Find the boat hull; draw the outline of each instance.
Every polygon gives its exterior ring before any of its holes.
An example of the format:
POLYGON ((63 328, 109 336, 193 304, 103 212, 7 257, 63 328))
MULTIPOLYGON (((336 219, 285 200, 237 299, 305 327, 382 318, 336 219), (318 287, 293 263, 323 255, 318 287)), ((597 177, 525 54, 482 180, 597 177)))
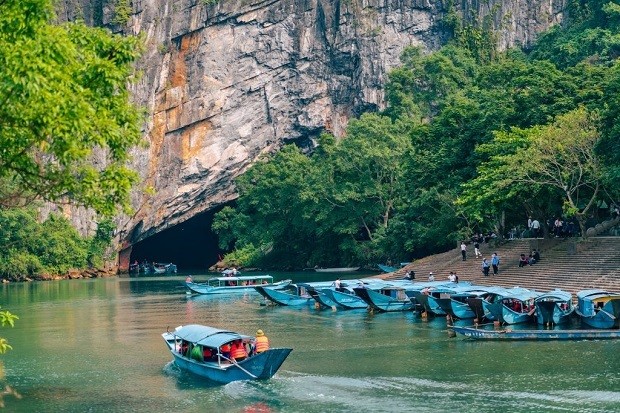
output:
MULTIPOLYGON (((190 282, 185 282, 186 287, 190 292, 200 294, 241 294, 254 293, 256 292, 255 285, 246 285, 224 286, 212 286, 205 284, 190 282)), ((291 282, 291 280, 284 280, 282 281, 270 284, 264 284, 263 286, 275 289, 282 289, 287 287, 291 282)))
POLYGON ((554 325, 565 324, 569 322, 573 311, 573 309, 567 310, 566 311, 561 309, 557 302, 550 301, 536 302, 536 320, 539 325, 554 325))
POLYGON ((335 268, 315 268, 316 273, 317 272, 324 273, 340 273, 353 272, 357 271, 361 268, 359 267, 339 267, 335 268))
POLYGON ((304 296, 294 295, 287 292, 273 289, 268 287, 258 286, 254 286, 254 289, 261 295, 270 301, 276 304, 286 306, 300 306, 307 305, 314 302, 314 299, 310 296, 304 296))
POLYGON ((453 326, 452 329, 457 333, 469 338, 479 340, 538 340, 542 341, 561 340, 589 340, 620 339, 620 330, 525 330, 511 330, 507 329, 499 330, 488 330, 470 327, 453 326))
POLYGON ((274 348, 258 354, 236 364, 219 365, 216 363, 210 363, 200 362, 186 358, 171 350, 174 359, 174 363, 181 369, 205 378, 216 383, 225 384, 235 381, 246 380, 265 380, 270 378, 275 374, 293 349, 287 348, 274 348))
POLYGON ((383 312, 392 312, 412 310, 414 306, 413 302, 409 299, 392 297, 370 289, 364 288, 354 288, 355 294, 364 300, 369 305, 371 309, 377 310, 383 312))
POLYGON ((360 297, 351 293, 347 293, 336 291, 332 289, 324 289, 321 291, 340 307, 346 309, 358 309, 367 308, 368 304, 360 297))

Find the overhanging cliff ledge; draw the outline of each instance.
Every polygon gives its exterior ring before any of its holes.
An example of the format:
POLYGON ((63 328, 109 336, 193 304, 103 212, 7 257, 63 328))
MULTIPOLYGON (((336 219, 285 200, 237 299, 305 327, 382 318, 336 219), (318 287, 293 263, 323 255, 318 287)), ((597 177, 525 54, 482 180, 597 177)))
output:
MULTIPOLYGON (((252 1, 222 0, 212 5, 202 0, 136 0, 129 2, 114 0, 74 1, 59 3, 59 16, 64 19, 82 18, 95 25, 102 25, 131 34, 144 36, 147 49, 139 65, 144 74, 132 92, 136 100, 147 109, 149 116, 144 129, 148 147, 134 150, 135 165, 142 177, 142 187, 135 191, 133 202, 138 213, 123 222, 125 245, 129 247, 140 240, 235 199, 234 178, 245 171, 261 154, 278 150, 283 144, 291 142, 310 148, 318 134, 327 131, 341 137, 350 118, 366 111, 384 108, 383 88, 388 70, 399 64, 399 57, 404 48, 413 45, 434 51, 444 43, 448 35, 442 23, 448 2, 436 0, 333 1, 309 0, 252 1), (132 5, 126 21, 118 24, 120 3, 132 5)), ((500 47, 530 44, 540 32, 562 21, 566 0, 491 0, 487 2, 466 0, 454 3, 460 16, 491 16, 498 34, 500 47)))

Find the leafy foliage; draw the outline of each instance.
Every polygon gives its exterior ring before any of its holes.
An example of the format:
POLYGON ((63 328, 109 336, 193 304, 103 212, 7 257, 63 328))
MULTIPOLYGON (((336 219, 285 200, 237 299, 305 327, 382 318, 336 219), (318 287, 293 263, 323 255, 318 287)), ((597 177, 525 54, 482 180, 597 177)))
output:
POLYGON ((618 62, 620 7, 615 1, 570 0, 571 25, 553 28, 530 50, 510 50, 498 54, 489 20, 468 17, 468 24, 455 14, 449 0, 446 27, 453 31, 454 39, 435 53, 426 53, 418 48, 407 49, 401 57, 402 65, 391 72, 386 86, 387 108, 382 114, 366 115, 351 122, 342 141, 324 136, 310 158, 290 147, 250 170, 239 182, 240 195, 238 208, 221 211, 218 226, 223 249, 232 248, 239 264, 278 262, 289 266, 365 264, 389 259, 405 260, 454 247, 456 241, 477 232, 495 231, 500 236, 532 215, 542 221, 553 216, 577 217, 581 225, 593 214, 591 206, 600 199, 617 204, 620 197, 620 66, 618 62))
MULTIPOLYGON (((4 327, 8 326, 13 327, 15 322, 19 317, 13 314, 8 311, 0 311, 0 326, 4 327)), ((3 338, 0 338, 0 354, 3 354, 12 349, 7 340, 3 338)))
POLYGON ((82 24, 52 25, 53 11, 51 0, 9 0, 0 2, 0 132, 0 205, 13 206, 27 204, 33 197, 53 201, 69 201, 92 207, 101 213, 113 214, 119 205, 128 209, 128 193, 138 176, 127 167, 128 149, 140 142, 140 113, 129 101, 127 82, 133 79, 133 63, 139 52, 138 38, 115 36, 102 29, 89 28, 82 24))
POLYGON ((105 250, 110 246, 111 239, 110 226, 109 220, 102 222, 95 236, 90 238, 82 238, 77 231, 64 217, 53 215, 43 222, 38 222, 35 209, 9 209, 0 211, 0 243, 4 247, 0 252, 0 277, 15 280, 44 273, 51 274, 63 274, 72 268, 83 268, 103 262, 105 250))

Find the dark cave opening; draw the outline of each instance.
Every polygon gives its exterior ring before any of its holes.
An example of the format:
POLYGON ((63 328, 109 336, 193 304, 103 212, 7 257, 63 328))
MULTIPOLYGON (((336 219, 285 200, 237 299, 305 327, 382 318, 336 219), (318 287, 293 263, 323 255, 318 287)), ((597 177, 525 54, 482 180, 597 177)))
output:
POLYGON ((218 261, 218 256, 221 252, 218 247, 218 237, 211 229, 214 214, 221 210, 221 207, 210 211, 199 214, 179 224, 160 232, 133 245, 130 258, 130 262, 136 261, 141 262, 145 260, 149 262, 173 263, 177 265, 179 272, 205 271, 218 261))

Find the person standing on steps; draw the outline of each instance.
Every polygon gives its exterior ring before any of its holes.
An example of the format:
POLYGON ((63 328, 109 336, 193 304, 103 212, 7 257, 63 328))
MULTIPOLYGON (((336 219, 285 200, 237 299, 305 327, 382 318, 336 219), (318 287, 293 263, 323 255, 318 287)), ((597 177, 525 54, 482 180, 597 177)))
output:
POLYGON ((467 253, 466 248, 467 248, 465 243, 466 242, 462 241, 460 246, 461 250, 462 258, 463 261, 466 261, 466 255, 467 253))
POLYGON ((493 270, 493 275, 498 275, 498 269, 500 261, 499 257, 495 251, 492 255, 491 262, 491 263, 493 270))
POLYGON ((484 259, 483 257, 482 264, 482 271, 485 277, 488 277, 489 275, 490 265, 485 257, 484 259))
POLYGON ((480 245, 478 240, 477 239, 474 243, 475 256, 476 258, 481 257, 482 257, 482 255, 479 248, 480 248, 480 245))

